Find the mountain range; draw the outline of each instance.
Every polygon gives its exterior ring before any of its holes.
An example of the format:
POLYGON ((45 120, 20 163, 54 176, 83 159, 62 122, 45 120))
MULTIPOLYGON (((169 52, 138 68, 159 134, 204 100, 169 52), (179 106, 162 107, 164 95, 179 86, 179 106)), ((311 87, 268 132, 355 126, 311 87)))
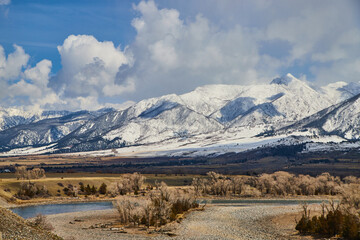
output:
POLYGON ((177 155, 196 154, 200 155, 217 154, 232 151, 241 151, 266 144, 280 144, 293 136, 302 136, 305 142, 336 142, 357 141, 360 137, 360 84, 339 82, 318 88, 287 73, 287 75, 274 79, 270 83, 245 86, 239 85, 209 85, 196 88, 194 91, 180 95, 171 94, 160 97, 143 100, 123 110, 105 109, 93 112, 86 111, 74 112, 61 111, 45 112, 34 115, 2 109, 0 117, 0 149, 6 154, 21 154, 38 153, 99 151, 93 154, 109 154, 111 149, 118 154, 137 155, 142 154, 155 155, 159 153, 177 155))

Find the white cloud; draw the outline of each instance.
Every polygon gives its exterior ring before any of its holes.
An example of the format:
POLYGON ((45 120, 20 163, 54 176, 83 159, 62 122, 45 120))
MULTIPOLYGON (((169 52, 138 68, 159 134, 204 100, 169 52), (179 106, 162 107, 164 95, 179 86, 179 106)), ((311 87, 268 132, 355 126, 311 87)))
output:
POLYGON ((112 108, 120 110, 125 109, 129 107, 135 103, 131 101, 127 101, 122 103, 99 103, 99 99, 97 97, 93 96, 88 96, 86 97, 82 97, 68 98, 62 99, 62 102, 56 102, 52 104, 52 108, 59 109, 64 109, 64 106, 68 107, 65 109, 74 110, 80 110, 78 109, 85 110, 83 109, 90 110, 97 110, 103 108, 112 108))
POLYGON ((15 45, 13 45, 15 50, 6 57, 4 49, 0 44, 0 79, 8 81, 11 80, 16 80, 19 76, 21 74, 22 70, 26 65, 28 61, 30 56, 26 54, 23 48, 19 46, 15 45))
MULTIPOLYGON (((271 40, 281 40, 289 42, 291 47, 287 60, 286 66, 296 65, 296 61, 309 64, 313 60, 312 66, 318 63, 330 63, 341 60, 348 59, 354 50, 358 51, 359 47, 356 47, 359 43, 358 31, 359 25, 356 24, 356 17, 352 8, 352 4, 345 4, 339 1, 319 1, 311 3, 305 4, 297 9, 298 13, 285 18, 273 19, 269 24, 266 30, 266 37, 271 40)), ((320 76, 315 76, 316 81, 320 76)), ((330 67, 328 70, 331 71, 330 67)))
POLYGON ((48 83, 49 79, 49 75, 51 71, 52 65, 51 61, 45 59, 38 63, 37 63, 35 67, 25 70, 24 75, 25 73, 25 78, 32 80, 35 86, 36 85, 46 87, 48 83))
POLYGON ((75 110, 82 109, 95 110, 104 107, 112 107, 121 108, 130 104, 128 101, 125 105, 121 104, 99 103, 99 99, 103 96, 118 96, 125 92, 134 91, 135 85, 131 78, 122 80, 117 77, 119 67, 126 63, 130 65, 131 55, 127 56, 118 48, 115 48, 112 42, 99 42, 92 36, 88 36, 84 35, 76 36, 71 35, 65 40, 63 45, 58 47, 62 62, 63 68, 51 81, 55 81, 50 84, 50 77, 52 65, 51 61, 44 59, 32 67, 28 64, 30 57, 21 46, 14 45, 15 51, 6 56, 3 48, 0 44, 0 94, 2 102, 2 106, 8 106, 19 105, 28 109, 36 110, 43 109, 62 109, 75 110))
MULTIPOLYGON (((353 49, 358 45, 358 32, 351 15, 343 16, 341 12, 346 12, 350 7, 331 0, 330 4, 308 2, 304 4, 296 4, 283 1, 273 4, 262 2, 253 3, 249 2, 243 3, 246 8, 239 10, 249 18, 254 12, 258 18, 264 17, 264 21, 255 27, 244 27, 245 23, 241 21, 226 27, 217 25, 199 13, 194 19, 190 18, 182 19, 179 10, 158 7, 153 0, 141 2, 133 8, 141 14, 131 22, 136 31, 136 39, 123 51, 114 47, 111 42, 99 42, 91 36, 70 36, 59 49, 63 65, 63 69, 59 75, 61 85, 58 89, 62 88, 65 97, 110 96, 120 96, 124 99, 136 100, 171 93, 180 93, 189 91, 200 85, 219 83, 236 84, 246 84, 262 81, 268 81, 281 70, 301 64, 315 62, 311 70, 317 79, 324 79, 324 71, 333 72, 329 67, 335 61, 343 61, 341 65, 346 65, 353 49), (262 51, 261 45, 269 41, 284 41, 290 44, 283 58, 262 51), (118 56, 119 61, 110 66, 106 63, 109 56, 118 56), (316 64, 326 63, 327 68, 316 64), (100 54, 106 48, 106 56, 100 54), (99 49, 92 52, 86 49, 99 49), (250 9, 250 13, 245 12, 250 9)), ((213 4, 222 11, 236 11, 225 6, 231 5, 231 1, 213 4)))
POLYGON ((129 47, 129 51, 133 54, 134 64, 125 68, 119 75, 123 78, 133 78, 136 85, 136 93, 126 95, 133 99, 139 99, 145 97, 156 96, 169 93, 179 93, 191 90, 200 85, 218 83, 235 83, 239 84, 257 81, 262 77, 274 74, 277 67, 274 63, 271 70, 264 62, 269 62, 270 56, 260 56, 256 40, 257 34, 238 25, 226 30, 219 28, 200 14, 193 20, 182 21, 180 14, 176 9, 159 9, 153 1, 146 2, 142 1, 133 8, 142 15, 131 22, 137 32, 136 39, 129 47))
POLYGON ((348 82, 360 82, 360 57, 356 58, 358 59, 354 58, 338 61, 333 62, 330 66, 322 66, 312 67, 311 70, 314 75, 316 75, 318 85, 319 84, 325 84, 331 82, 343 81, 348 82))
POLYGON ((0 5, 9 5, 11 2, 11 0, 0 0, 0 5))
MULTIPOLYGON (((14 45, 15 50, 6 57, 4 50, 0 45, 0 95, 10 103, 14 103, 14 99, 25 97, 32 106, 61 109, 95 109, 106 106, 120 107, 115 101, 136 100, 171 93, 183 93, 201 85, 218 83, 233 84, 246 84, 262 81, 268 81, 274 76, 291 69, 306 70, 298 73, 311 81, 321 83, 339 81, 359 81, 360 29, 352 1, 345 3, 334 0, 304 1, 298 2, 283 0, 272 2, 263 0, 257 1, 231 1, 200 0, 190 4, 204 11, 196 10, 190 16, 171 8, 160 8, 151 0, 141 2, 133 8, 139 14, 131 23, 137 32, 134 41, 124 48, 115 45, 110 41, 100 41, 89 35, 69 35, 58 49, 61 59, 62 69, 50 78, 51 70, 51 62, 47 60, 40 61, 35 67, 28 66, 29 56, 22 47, 14 45)), ((189 1, 176 3, 186 12, 189 7, 189 1)), ((163 1, 167 7, 174 2, 163 1)))
POLYGON ((59 100, 58 96, 54 93, 52 89, 48 88, 49 76, 51 69, 52 65, 51 61, 45 59, 37 63, 35 67, 26 69, 21 75, 22 76, 21 80, 15 83, 11 84, 7 87, 7 96, 14 99, 19 98, 26 98, 27 104, 25 105, 33 105, 44 106, 48 104, 52 104, 59 100))
POLYGON ((33 67, 28 66, 28 62, 30 57, 21 46, 14 45, 15 50, 6 57, 3 47, 0 44, 0 94, 2 102, 2 107, 17 105, 36 111, 54 103, 63 103, 52 89, 48 88, 49 76, 51 71, 52 65, 51 61, 45 59, 39 62, 33 67))
POLYGON ((58 75, 51 80, 51 86, 59 92, 61 91, 63 97, 69 98, 86 97, 90 96, 95 98, 103 96, 109 96, 120 95, 125 91, 132 91, 132 88, 127 87, 117 83, 116 76, 120 66, 129 63, 129 59, 119 47, 115 47, 113 43, 108 41, 100 42, 93 36, 85 35, 70 35, 64 42, 62 46, 58 46, 58 50, 61 57, 62 68, 58 75), (108 88, 112 88, 113 90, 109 92, 108 88))

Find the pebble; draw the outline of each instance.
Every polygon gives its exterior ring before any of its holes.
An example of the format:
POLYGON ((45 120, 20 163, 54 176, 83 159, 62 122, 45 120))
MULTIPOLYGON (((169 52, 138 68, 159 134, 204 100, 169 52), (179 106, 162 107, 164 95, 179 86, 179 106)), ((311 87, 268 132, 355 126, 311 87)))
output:
MULTIPOLYGON (((273 227, 272 223, 266 220, 267 218, 281 214, 293 212, 298 212, 301 210, 298 205, 290 206, 281 206, 265 204, 261 205, 258 204, 254 205, 242 206, 226 205, 207 206, 204 211, 196 211, 189 213, 186 217, 180 224, 176 224, 176 229, 165 234, 135 235, 131 235, 122 231, 112 231, 110 235, 108 231, 103 231, 99 228, 82 230, 77 230, 69 228, 60 232, 55 230, 60 236, 64 233, 71 234, 74 239, 88 239, 86 240, 99 239, 108 240, 129 239, 182 240, 245 240, 279 240, 288 239, 280 233, 273 227)), ((60 219, 55 214, 48 218, 53 220, 56 230, 56 219, 60 219)), ((83 218, 89 213, 83 212, 76 215, 84 215, 83 218)), ((99 212, 107 213, 110 210, 100 210, 99 212)), ((67 214, 61 214, 62 218, 65 216, 72 216, 67 214)), ((109 230, 115 230, 114 228, 109 230)))

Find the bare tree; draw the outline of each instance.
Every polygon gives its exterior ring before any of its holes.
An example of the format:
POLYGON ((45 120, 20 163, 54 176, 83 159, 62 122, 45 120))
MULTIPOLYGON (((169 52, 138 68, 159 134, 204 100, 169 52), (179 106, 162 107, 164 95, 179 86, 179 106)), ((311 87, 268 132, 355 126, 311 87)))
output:
POLYGON ((26 166, 17 166, 19 167, 15 167, 15 176, 16 176, 18 180, 28 179, 28 172, 26 166))
POLYGON ((40 168, 35 168, 31 170, 27 170, 26 166, 20 166, 15 168, 15 174, 18 180, 20 180, 29 179, 27 180, 34 179, 45 178, 46 176, 45 174, 45 170, 40 168))
POLYGON ((133 192, 137 193, 142 187, 143 184, 146 178, 139 173, 134 173, 132 174, 126 174, 122 176, 121 180, 111 184, 109 187, 109 193, 110 193, 115 196, 120 194, 121 195, 125 195, 128 193, 133 192))

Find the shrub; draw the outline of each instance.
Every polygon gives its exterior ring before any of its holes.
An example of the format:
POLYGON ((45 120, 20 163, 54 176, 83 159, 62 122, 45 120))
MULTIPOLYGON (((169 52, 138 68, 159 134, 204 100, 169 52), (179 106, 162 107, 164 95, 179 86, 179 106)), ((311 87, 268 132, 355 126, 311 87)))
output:
POLYGON ((29 223, 32 224, 34 226, 39 227, 45 230, 50 231, 54 230, 54 227, 47 221, 46 216, 42 215, 43 214, 39 214, 29 223))
POLYGON ((169 189, 166 184, 162 182, 163 183, 157 185, 157 189, 150 192, 147 197, 143 198, 136 197, 121 196, 114 204, 118 211, 120 223, 138 225, 142 224, 148 227, 153 226, 158 227, 176 219, 178 214, 182 214, 192 208, 199 207, 194 197, 196 193, 193 191, 187 192, 174 189, 169 189))
POLYGON ((70 196, 77 197, 78 195, 78 189, 77 187, 72 185, 73 184, 68 184, 68 186, 64 188, 63 189, 64 194, 68 196, 70 196))
POLYGON ((49 191, 47 189, 44 185, 36 185, 36 184, 29 181, 30 182, 21 182, 19 191, 15 194, 15 197, 20 199, 27 200, 32 198, 43 197, 49 197, 50 195, 49 191))
POLYGON ((307 211, 307 205, 302 206, 304 210, 301 218, 299 222, 297 222, 296 229, 302 234, 319 234, 328 237, 339 235, 345 239, 356 240, 360 240, 360 227, 359 214, 354 214, 349 211, 348 205, 343 203, 337 204, 331 201, 329 205, 322 204, 322 213, 320 217, 315 216, 310 219, 310 211, 307 211))

